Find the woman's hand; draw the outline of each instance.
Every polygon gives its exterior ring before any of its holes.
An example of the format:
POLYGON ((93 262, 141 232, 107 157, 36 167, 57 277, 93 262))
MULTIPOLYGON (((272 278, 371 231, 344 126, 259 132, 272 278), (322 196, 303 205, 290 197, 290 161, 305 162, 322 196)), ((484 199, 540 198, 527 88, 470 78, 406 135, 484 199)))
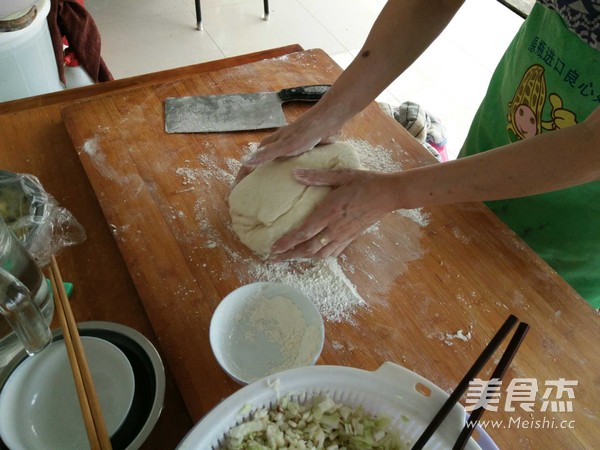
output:
POLYGON ((395 191, 390 184, 393 176, 389 174, 384 174, 361 170, 320 170, 296 169, 293 174, 299 182, 306 185, 327 185, 333 188, 316 210, 307 219, 301 226, 279 239, 272 247, 272 260, 279 261, 295 258, 310 257, 326 258, 339 256, 346 246, 367 228, 395 208, 393 201, 395 191))
POLYGON ((317 105, 316 105, 291 124, 281 128, 263 140, 258 147, 257 151, 246 157, 242 158, 242 163, 247 166, 255 167, 280 157, 286 157, 299 155, 310 150, 319 144, 331 143, 339 133, 343 123, 343 119, 321 113, 317 105))
POLYGON ((242 158, 242 166, 237 174, 232 189, 257 166, 271 161, 279 157, 286 157, 299 155, 310 150, 319 144, 332 143, 339 133, 343 120, 330 117, 326 120, 319 117, 321 113, 314 107, 291 124, 279 129, 264 139, 255 152, 242 158))

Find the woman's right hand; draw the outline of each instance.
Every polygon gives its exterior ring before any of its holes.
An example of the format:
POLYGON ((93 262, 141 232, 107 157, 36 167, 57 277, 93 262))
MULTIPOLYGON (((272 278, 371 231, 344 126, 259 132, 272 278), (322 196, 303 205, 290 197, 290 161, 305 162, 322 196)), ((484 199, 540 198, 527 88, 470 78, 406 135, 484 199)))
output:
POLYGON ((290 125, 280 128, 261 142, 257 150, 252 154, 242 158, 242 163, 246 166, 255 167, 280 157, 296 156, 308 151, 320 144, 331 143, 339 133, 344 121, 333 117, 323 117, 316 104, 312 109, 308 111, 290 125))
POLYGON ((268 162, 280 157, 286 157, 299 155, 310 150, 317 145, 333 142, 340 131, 343 121, 332 118, 322 120, 315 106, 290 125, 280 128, 262 141, 255 152, 242 158, 242 165, 236 176, 233 187, 237 184, 257 166, 268 162))

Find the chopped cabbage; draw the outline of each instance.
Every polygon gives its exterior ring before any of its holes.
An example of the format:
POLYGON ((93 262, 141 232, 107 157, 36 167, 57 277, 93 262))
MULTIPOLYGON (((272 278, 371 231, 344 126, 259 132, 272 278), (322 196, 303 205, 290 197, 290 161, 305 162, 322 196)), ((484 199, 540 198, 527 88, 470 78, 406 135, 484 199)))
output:
POLYGON ((398 433, 389 430, 390 418, 372 416, 360 408, 353 408, 336 402, 329 397, 319 397, 310 402, 301 404, 286 397, 270 409, 264 408, 254 411, 247 420, 229 430, 226 436, 226 449, 231 450, 310 449, 341 450, 400 450, 407 447, 401 443, 398 433))

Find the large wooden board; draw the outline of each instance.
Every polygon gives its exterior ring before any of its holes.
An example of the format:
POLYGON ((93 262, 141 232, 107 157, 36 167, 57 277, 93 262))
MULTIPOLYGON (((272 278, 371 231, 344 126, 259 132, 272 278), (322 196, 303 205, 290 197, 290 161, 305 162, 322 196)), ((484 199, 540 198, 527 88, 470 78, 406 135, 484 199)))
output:
MULTIPOLYGON (((63 250, 58 257, 64 278, 74 284, 74 292, 70 300, 77 322, 99 320, 119 323, 132 327, 149 338, 162 354, 151 325, 89 182, 61 119, 60 110, 70 103, 156 83, 179 79, 202 72, 206 72, 288 54, 302 50, 298 45, 291 45, 209 62, 203 63, 32 97, 0 103, 0 168, 7 170, 37 175, 44 187, 64 207, 71 211, 87 232, 86 242, 63 250)), ((161 415, 152 432, 142 446, 141 450, 174 449, 193 424, 167 365, 165 399, 161 415)), ((59 327, 56 318, 53 328, 59 327)))
MULTIPOLYGON (((164 132, 163 100, 170 96, 269 91, 297 85, 332 83, 341 70, 323 51, 313 50, 225 70, 191 76, 184 80, 154 85, 70 106, 63 111, 63 119, 107 219, 193 419, 198 419, 238 386, 223 374, 210 350, 208 331, 212 312, 225 295, 244 283, 275 276, 278 270, 260 261, 238 241, 230 229, 226 201, 239 158, 269 132, 169 135, 164 132)), ((385 361, 395 361, 432 380, 444 389, 451 390, 510 312, 533 326, 508 376, 544 380, 579 379, 575 412, 553 415, 576 421, 576 429, 501 429, 489 431, 498 443, 523 448, 591 446, 600 438, 596 408, 600 398, 597 388, 599 360, 594 349, 600 335, 592 310, 551 270, 481 204, 466 204, 391 214, 353 243, 336 266, 368 306, 354 308, 340 320, 326 311, 326 343, 319 363, 337 364, 374 369, 385 361), (456 337, 458 329, 469 336, 464 340, 456 337)), ((389 157, 405 169, 435 162, 431 156, 374 103, 345 127, 342 136, 381 158, 389 157)), ((285 114, 293 121, 307 105, 286 105, 285 114)), ((494 418, 509 420, 510 413, 496 412, 494 418)))

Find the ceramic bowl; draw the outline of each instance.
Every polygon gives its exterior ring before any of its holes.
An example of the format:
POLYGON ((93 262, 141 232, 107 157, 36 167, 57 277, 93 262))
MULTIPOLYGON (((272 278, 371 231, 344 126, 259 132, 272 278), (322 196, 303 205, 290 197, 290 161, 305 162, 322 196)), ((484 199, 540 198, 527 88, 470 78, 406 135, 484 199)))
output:
POLYGON ((296 288, 286 284, 266 282, 257 282, 240 287, 225 297, 215 310, 210 326, 210 341, 213 352, 220 365, 227 374, 240 384, 246 384, 275 373, 296 367, 307 366, 315 364, 322 350, 324 339, 324 324, 319 311, 309 298, 296 288))
MULTIPOLYGON (((163 404, 165 392, 165 372, 159 353, 149 340, 139 332, 131 328, 117 323, 100 321, 78 323, 79 332, 84 342, 91 338, 105 343, 100 346, 110 350, 108 360, 94 352, 86 355, 94 376, 94 369, 91 365, 99 358, 105 362, 101 363, 103 374, 111 379, 111 385, 107 386, 105 381, 96 386, 104 412, 107 407, 111 410, 103 413, 112 417, 116 414, 112 406, 104 406, 102 396, 113 398, 120 396, 116 401, 128 401, 130 405, 123 419, 122 408, 116 418, 106 420, 113 423, 121 422, 115 431, 114 426, 109 427, 110 439, 113 450, 138 450, 147 439, 159 419, 163 404), (133 374, 134 382, 133 397, 128 387, 130 370, 133 374), (121 354, 126 358, 129 368, 122 359, 121 354)), ((62 427, 72 421, 76 423, 79 419, 71 419, 72 414, 77 415, 73 409, 67 415, 54 404, 38 403, 42 420, 29 421, 31 427, 25 430, 22 424, 0 424, 0 448, 8 447, 12 450, 25 447, 29 450, 46 450, 74 448, 75 437, 71 436, 52 436, 60 446, 50 446, 49 442, 36 439, 36 434, 41 425, 47 426, 46 415, 57 416, 63 423, 57 426, 62 427), (12 438, 17 440, 8 442, 12 438)), ((21 403, 26 399, 14 398, 15 393, 9 382, 24 364, 46 353, 46 348, 41 354, 29 358, 23 349, 0 373, 0 420, 15 420, 11 415, 20 414, 17 409, 32 410, 21 403)), ((35 371, 27 381, 33 385, 24 389, 32 389, 40 386, 53 387, 51 380, 57 378, 44 371, 35 371), (40 382, 40 377, 46 381, 40 382)), ((62 343, 62 334, 56 329, 53 344, 62 343)), ((90 448, 87 441, 77 448, 82 449, 90 448)), ((64 363, 60 369, 64 372, 64 363)), ((48 359, 55 359, 47 354, 48 359)), ((69 372, 63 376, 68 378, 69 372)), ((43 358, 36 361, 43 362, 43 358)), ((64 383, 60 383, 62 390, 64 383)))
MULTIPOLYGON (((89 445, 64 341, 60 340, 53 342, 43 351, 24 360, 9 377, 0 395, 0 432, 5 442, 12 450, 47 449, 82 449, 89 445)), ((133 370, 127 358, 116 346, 105 340, 84 335, 81 339, 109 435, 114 434, 125 420, 132 404, 135 386, 133 370)))

